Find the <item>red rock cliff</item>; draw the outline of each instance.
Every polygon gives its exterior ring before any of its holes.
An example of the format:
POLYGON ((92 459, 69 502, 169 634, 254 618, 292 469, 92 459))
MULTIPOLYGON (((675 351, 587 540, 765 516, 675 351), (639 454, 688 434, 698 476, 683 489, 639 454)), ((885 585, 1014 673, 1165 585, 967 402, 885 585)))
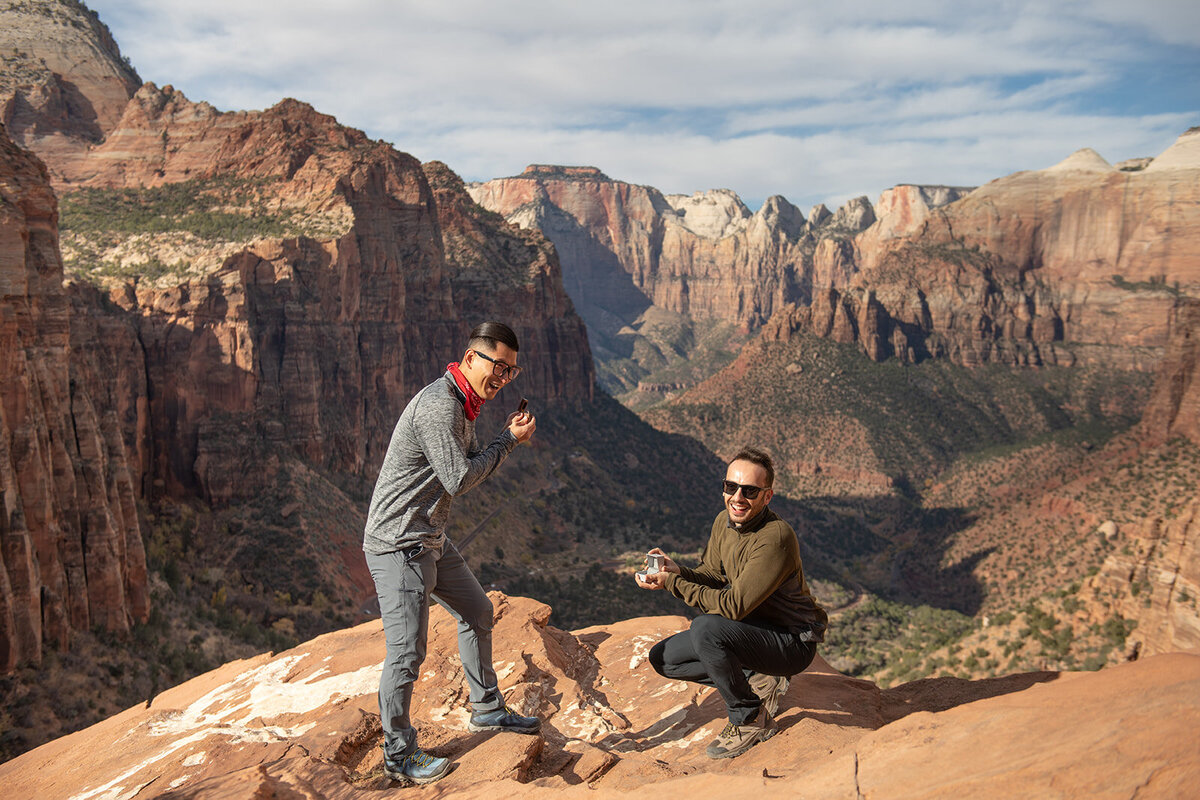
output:
POLYGON ((80 321, 62 284, 62 268, 57 239, 57 205, 44 167, 35 157, 15 146, 0 128, 0 387, 0 559, 0 671, 23 661, 40 662, 42 642, 65 646, 72 631, 97 627, 120 632, 149 614, 145 558, 136 510, 137 489, 127 453, 120 412, 136 410, 112 404, 112 373, 104 366, 108 356, 135 342, 130 325, 118 323, 105 331, 106 354, 87 319, 80 321), (78 349, 82 339, 91 341, 91 348, 78 349))
MULTIPOLYGON (((830 295, 858 325, 851 333, 873 357, 944 355, 967 365, 995 360, 1011 363, 1099 363, 1151 369, 1166 345, 1169 313, 1177 294, 1200 294, 1200 205, 1196 197, 1200 167, 1200 131, 1193 129, 1141 171, 1118 171, 1091 150, 1083 150, 1050 169, 1017 173, 990 183, 945 206, 931 210, 909 187, 898 187, 880 199, 880 220, 855 239, 853 252, 836 254, 845 262, 832 269, 818 255, 816 273, 838 276, 827 281, 830 295)), ((814 303, 811 323, 818 329, 830 327, 832 318, 814 303)))
POLYGON ((7 127, 9 136, 17 143, 39 155, 50 167, 52 180, 62 180, 62 170, 85 156, 89 146, 101 141, 119 119, 128 101, 141 82, 133 68, 123 59, 109 31, 94 12, 74 0, 25 0, 0 7, 0 53, 4 54, 0 74, 0 121, 7 127))
POLYGON ((252 179, 269 187, 270 203, 344 221, 344 234, 255 239, 221 259, 214 268, 180 282, 167 278, 114 292, 114 301, 136 318, 148 365, 152 477, 177 494, 197 491, 209 502, 223 502, 255 492, 252 438, 257 447, 278 448, 333 471, 370 475, 378 468, 394 422, 407 399, 461 352, 469 328, 485 318, 511 319, 524 344, 522 355, 531 368, 522 380, 524 392, 546 400, 573 402, 591 397, 592 375, 583 326, 562 290, 555 254, 539 235, 523 233, 478 209, 461 190, 461 181, 443 166, 432 166, 437 192, 418 161, 289 99, 264 112, 219 113, 170 89, 140 89, 106 143, 95 148, 83 168, 89 186, 132 186, 195 179, 252 179))
POLYGON ((1163 441, 1174 436, 1183 436, 1200 445, 1200 299, 1187 298, 1180 301, 1172 310, 1169 320, 1170 335, 1164 358, 1142 421, 1142 428, 1151 441, 1163 441))
MULTIPOLYGON (((78 160, 60 163, 60 186, 135 188, 192 180, 195 187, 227 186, 229 207, 244 217, 279 211, 295 222, 285 236, 230 236, 201 253, 185 249, 178 268, 156 279, 101 280, 104 290, 81 284, 64 293, 54 224, 57 212, 45 171, 10 143, 4 152, 14 199, 5 205, 5 342, 6 519, 4 636, 12 643, 3 665, 39 658, 42 635, 61 644, 72 631, 100 624, 115 629, 146 615, 145 566, 134 503, 142 497, 199 498, 215 507, 255 497, 291 460, 369 481, 378 468, 396 419, 410 396, 460 354, 470 327, 488 317, 511 320, 523 342, 522 393, 545 402, 574 403, 591 398, 594 377, 582 323, 563 292, 555 253, 538 234, 521 232, 473 205, 450 170, 431 164, 434 187, 420 162, 291 100, 264 112, 224 113, 148 84, 137 93, 105 140, 78 160), (263 205, 241 211, 246 196, 263 205)), ((142 244, 166 256, 179 240, 148 234, 142 244)))
POLYGON ((494 180, 471 188, 471 195, 483 206, 527 226, 539 227, 554 243, 562 258, 566 287, 590 325, 611 334, 652 305, 700 320, 730 322, 747 329, 757 328, 782 304, 801 295, 803 281, 799 243, 807 224, 798 210, 782 198, 771 198, 757 214, 752 214, 731 191, 719 190, 690 196, 665 196, 656 189, 612 180, 593 168, 532 166, 522 176, 494 180))

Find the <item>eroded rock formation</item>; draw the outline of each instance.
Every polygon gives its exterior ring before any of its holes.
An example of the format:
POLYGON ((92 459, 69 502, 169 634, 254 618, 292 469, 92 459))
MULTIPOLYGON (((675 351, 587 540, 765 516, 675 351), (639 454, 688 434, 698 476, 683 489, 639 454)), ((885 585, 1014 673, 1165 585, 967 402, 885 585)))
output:
MULTIPOLYGON (((55 228, 57 208, 45 175, 11 143, 3 151, 16 193, 3 228, 9 250, 5 298, 15 310, 5 317, 14 356, 12 382, 25 385, 33 400, 4 389, 21 501, 5 499, 14 531, 3 631, 16 642, 4 663, 40 658, 42 635, 63 644, 71 631, 98 625, 119 629, 146 614, 145 568, 135 506, 138 499, 199 499, 214 507, 255 499, 294 470, 314 469, 372 481, 403 403, 458 355, 471 326, 489 317, 511 320, 523 344, 522 393, 541 401, 568 404, 590 400, 594 379, 583 325, 562 289, 557 259, 542 235, 512 227, 470 203, 458 178, 441 164, 428 166, 292 100, 263 112, 222 114, 173 90, 147 84, 139 90, 105 140, 76 161, 61 163, 59 187, 68 192, 82 183, 109 192, 191 180, 196 193, 221 192, 220 221, 272 215, 293 221, 285 235, 231 234, 207 247, 195 247, 195 237, 168 231, 141 235, 138 246, 171 267, 156 277, 127 280, 89 271, 87 240, 76 237, 78 269, 89 279, 64 292, 55 228), (34 480, 27 464, 37 461, 43 474, 34 480)), ((500 409, 489 409, 488 427, 503 417, 500 409)))
MULTIPOLYGON (((855 239, 853 253, 837 252, 831 261, 818 252, 816 274, 827 276, 833 304, 842 303, 849 318, 865 322, 853 334, 872 358, 946 356, 960 363, 1099 364, 1142 369, 1153 368, 1166 344, 1168 315, 1177 295, 1200 293, 1200 205, 1196 201, 1200 161, 1200 132, 1193 128, 1142 171, 1117 171, 1092 150, 1082 150, 1049 169, 1017 173, 981 187, 944 206, 930 210, 925 194, 900 186, 880 198, 878 221, 855 239)), ((831 330, 830 315, 814 305, 809 323, 816 330, 831 330)))
MULTIPOLYGON (((128 405, 114 404, 109 361, 136 341, 132 325, 119 323, 99 333, 86 319, 80 320, 62 283, 62 266, 57 243, 57 204, 42 163, 10 141, 0 127, 0 384, 0 560, 0 670, 8 670, 21 661, 40 661, 43 642, 65 646, 72 631, 99 628, 120 633, 148 616, 146 565, 136 506, 138 469, 128 450, 124 424, 144 421, 133 397, 128 405)), ((135 366, 131 383, 143 380, 135 366)))
POLYGON ((141 82, 131 65, 123 58, 108 29, 90 9, 74 1, 26 0, 0 7, 0 119, 15 142, 39 155, 48 165, 55 181, 64 176, 60 171, 84 157, 89 146, 101 142, 123 113, 127 102, 141 82))
POLYGON ((1142 427, 1150 442, 1161 442, 1173 436, 1183 436, 1200 445, 1200 299, 1184 298, 1177 302, 1169 317, 1169 337, 1164 358, 1142 421, 1142 427))
MULTIPOLYGON (((614 181, 595 168, 532 165, 520 176, 494 180, 467 188, 474 200, 523 227, 540 229, 554 244, 562 262, 565 287, 588 325, 590 341, 606 368, 601 377, 609 391, 632 390, 644 379, 655 384, 655 370, 676 370, 702 347, 722 349, 719 343, 700 345, 706 334, 724 326, 741 336, 754 332, 778 309, 791 302, 807 303, 814 283, 813 251, 825 249, 833 254, 849 248, 848 237, 875 221, 867 198, 856 198, 834 214, 815 208, 808 219, 782 196, 771 197, 754 214, 729 189, 665 196, 655 188, 614 181)), ((684 366, 693 381, 707 376, 684 366)))

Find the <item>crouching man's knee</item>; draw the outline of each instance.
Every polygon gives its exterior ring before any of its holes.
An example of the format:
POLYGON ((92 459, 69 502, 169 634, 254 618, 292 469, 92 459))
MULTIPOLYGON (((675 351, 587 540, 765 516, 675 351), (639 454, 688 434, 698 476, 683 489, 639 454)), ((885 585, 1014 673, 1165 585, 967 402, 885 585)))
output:
POLYGON ((650 650, 648 656, 648 660, 652 667, 660 676, 667 677, 665 670, 665 650, 666 640, 662 640, 653 646, 650 650))
POLYGON ((722 616, 714 614, 702 614, 693 619, 690 626, 690 633, 694 644, 718 644, 724 642, 729 624, 729 620, 722 616))

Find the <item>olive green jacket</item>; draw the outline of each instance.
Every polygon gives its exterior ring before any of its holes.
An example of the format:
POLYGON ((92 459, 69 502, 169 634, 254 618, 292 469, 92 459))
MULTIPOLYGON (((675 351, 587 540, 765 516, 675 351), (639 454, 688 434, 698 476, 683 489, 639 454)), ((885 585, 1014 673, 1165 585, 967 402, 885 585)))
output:
POLYGON ((796 534, 788 524, 768 508, 738 531, 729 525, 727 510, 717 515, 699 565, 695 569, 680 566, 680 574, 668 573, 664 585, 667 591, 700 611, 749 622, 763 622, 810 634, 809 641, 822 641, 829 617, 812 596, 805 581, 796 534))

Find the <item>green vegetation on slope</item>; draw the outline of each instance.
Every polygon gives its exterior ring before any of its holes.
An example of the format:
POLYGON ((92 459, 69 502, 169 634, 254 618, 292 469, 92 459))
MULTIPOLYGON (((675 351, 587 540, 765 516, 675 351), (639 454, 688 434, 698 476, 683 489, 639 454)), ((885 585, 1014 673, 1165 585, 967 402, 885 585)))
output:
POLYGON ((255 239, 303 236, 328 239, 345 233, 346 223, 337 215, 314 214, 288 207, 276 196, 282 182, 277 179, 257 179, 223 175, 149 187, 127 188, 85 188, 62 194, 60 201, 60 227, 66 272, 83 277, 158 277, 187 274, 196 255, 218 243, 244 243, 255 239))
POLYGON ((749 362, 740 379, 723 373, 695 391, 644 414, 659 429, 691 434, 716 452, 728 452, 744 441, 762 442, 786 465, 784 491, 807 494, 829 490, 839 492, 862 476, 838 477, 854 471, 872 474, 902 489, 922 484, 962 456, 1084 425, 1092 426, 1097 436, 1106 436, 1135 422, 1149 389, 1149 374, 1097 368, 983 366, 970 369, 934 359, 910 366, 893 359, 875 364, 856 348, 804 334, 786 343, 757 343, 740 358, 749 362))

